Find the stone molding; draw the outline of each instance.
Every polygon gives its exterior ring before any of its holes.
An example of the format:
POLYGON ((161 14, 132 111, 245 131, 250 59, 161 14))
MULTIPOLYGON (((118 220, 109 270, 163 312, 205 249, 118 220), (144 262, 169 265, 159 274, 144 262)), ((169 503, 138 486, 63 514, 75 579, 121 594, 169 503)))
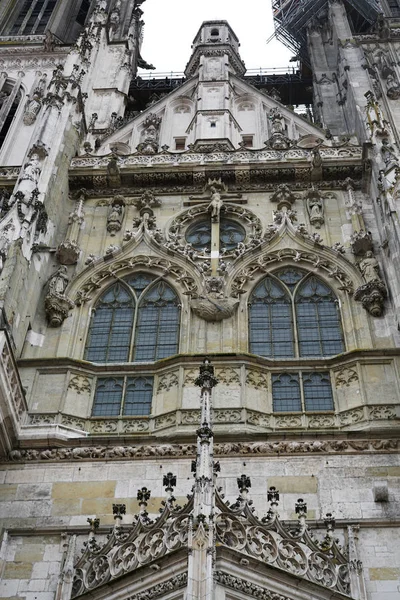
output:
MULTIPOLYGON (((220 457, 243 456, 249 455, 258 456, 298 455, 311 454, 356 454, 397 453, 400 448, 400 439, 389 438, 387 439, 345 439, 284 441, 224 442, 215 442, 214 447, 214 454, 220 457)), ((39 461, 85 461, 118 460, 169 457, 180 458, 196 456, 196 444, 174 444, 160 443, 155 445, 143 444, 134 445, 104 446, 100 445, 56 448, 26 448, 12 450, 7 457, 10 462, 21 463, 39 461)))

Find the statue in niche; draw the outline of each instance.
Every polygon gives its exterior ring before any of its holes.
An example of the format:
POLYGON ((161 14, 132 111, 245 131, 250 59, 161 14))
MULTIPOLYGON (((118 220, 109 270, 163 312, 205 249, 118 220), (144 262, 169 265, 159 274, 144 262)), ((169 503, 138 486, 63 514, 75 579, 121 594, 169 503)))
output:
POLYGON ((29 126, 33 124, 36 120, 36 118, 41 108, 41 104, 40 97, 35 93, 30 101, 28 101, 24 114, 23 119, 23 123, 29 126))
POLYGON ((211 195, 211 201, 208 208, 211 214, 211 218, 213 222, 219 222, 221 209, 223 205, 223 201, 220 192, 214 186, 210 187, 211 195))
POLYGON ((50 277, 49 282, 49 295, 63 295, 67 287, 69 280, 67 274, 67 266, 60 266, 58 270, 50 277))
POLYGON ((138 145, 137 150, 144 154, 156 154, 158 151, 158 145, 159 131, 161 122, 161 118, 156 115, 152 113, 147 116, 144 122, 144 127, 142 135, 144 141, 138 145))
POLYGON ((394 147, 390 144, 388 139, 384 138, 382 141, 381 151, 382 157, 384 161, 387 168, 388 169, 394 166, 398 166, 398 159, 394 147))
POLYGON ((267 145, 276 150, 285 150, 290 147, 291 143, 286 134, 286 128, 285 121, 283 115, 278 107, 271 109, 268 119, 269 118, 271 122, 271 132, 272 134, 267 143, 267 145))
POLYGON ((107 220, 107 229, 113 237, 122 227, 122 222, 124 214, 124 201, 122 196, 116 196, 113 201, 109 209, 107 220))
POLYGON ((309 215, 310 219, 310 223, 314 226, 319 229, 324 222, 323 206, 322 202, 322 198, 320 193, 317 189, 313 188, 307 193, 307 208, 309 215))
POLYGON ((378 262, 371 251, 367 251, 364 258, 360 261, 358 266, 365 281, 367 283, 375 281, 381 281, 379 273, 379 266, 378 262))
POLYGON ((8 97, 9 97, 9 93, 4 91, 0 91, 0 110, 3 106, 3 105, 8 97))
POLYGON ((275 134, 280 134, 284 133, 285 129, 285 122, 282 114, 279 109, 280 108, 273 108, 270 112, 269 117, 272 122, 271 127, 272 133, 275 134))

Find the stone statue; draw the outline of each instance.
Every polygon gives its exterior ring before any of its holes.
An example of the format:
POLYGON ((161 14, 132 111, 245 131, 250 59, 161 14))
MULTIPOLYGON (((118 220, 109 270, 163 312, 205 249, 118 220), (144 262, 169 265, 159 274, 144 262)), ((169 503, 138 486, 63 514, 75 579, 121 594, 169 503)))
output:
POLYGON ((27 180, 31 181, 36 184, 38 183, 41 171, 40 162, 38 154, 34 153, 30 158, 24 169, 23 176, 22 174, 21 180, 27 180))
POLYGON ((367 283, 374 281, 381 281, 379 273, 379 266, 378 262, 371 251, 367 251, 363 259, 359 263, 359 268, 362 274, 364 279, 367 283))
POLYGON ((0 110, 2 107, 9 95, 10 94, 4 91, 1 91, 0 94, 0 110))
POLYGON ((220 193, 215 187, 211 187, 210 190, 212 193, 211 197, 211 201, 208 208, 211 214, 212 222, 219 222, 221 209, 223 205, 223 201, 220 193))
POLYGON ((382 141, 381 151, 382 157, 384 161, 387 168, 389 168, 393 166, 398 165, 398 159, 395 151, 393 147, 389 142, 388 138, 384 138, 382 141))
POLYGON ((54 51, 55 43, 55 39, 53 33, 49 30, 47 30, 45 36, 43 43, 43 47, 46 52, 52 52, 54 51))
POLYGON ((24 114, 23 119, 23 123, 28 126, 32 125, 35 121, 38 114, 41 108, 41 104, 40 97, 35 93, 30 101, 28 101, 24 114))
POLYGON ((114 202, 110 207, 108 216, 107 221, 107 229, 112 236, 121 229, 124 212, 124 208, 122 202, 114 202))
POLYGON ((310 223, 316 227, 316 228, 320 228, 324 222, 323 209, 322 199, 320 193, 314 188, 312 188, 307 197, 307 209, 309 213, 310 223))
POLYGON ((60 266, 58 270, 50 277, 49 282, 49 295, 64 295, 67 286, 69 281, 67 274, 67 266, 60 266))

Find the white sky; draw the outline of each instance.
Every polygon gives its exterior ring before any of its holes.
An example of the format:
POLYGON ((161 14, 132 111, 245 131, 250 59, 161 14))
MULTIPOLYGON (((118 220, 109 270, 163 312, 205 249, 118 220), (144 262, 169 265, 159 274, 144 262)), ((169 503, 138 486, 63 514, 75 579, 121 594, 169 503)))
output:
POLYGON ((182 73, 190 56, 192 42, 203 21, 216 19, 228 21, 241 42, 240 53, 248 69, 279 67, 288 67, 290 58, 293 54, 275 39, 267 45, 266 41, 274 31, 272 15, 271 0, 191 0, 147 0, 141 7, 144 12, 143 18, 145 25, 142 55, 146 61, 155 65, 156 73, 173 71, 182 73))

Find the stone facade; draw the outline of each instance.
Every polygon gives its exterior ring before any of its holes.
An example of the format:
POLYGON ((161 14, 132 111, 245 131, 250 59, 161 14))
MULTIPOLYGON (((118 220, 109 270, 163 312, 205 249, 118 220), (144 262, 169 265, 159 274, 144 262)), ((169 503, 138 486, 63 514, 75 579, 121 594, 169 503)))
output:
POLYGON ((0 338, 0 409, 1 497, 0 598, 32 600, 173 598, 231 600, 239 598, 393 600, 399 595, 400 403, 398 164, 399 27, 388 5, 371 29, 354 31, 354 13, 341 1, 325 2, 307 30, 308 54, 313 74, 314 106, 308 117, 247 82, 237 37, 226 21, 203 22, 195 38, 183 80, 167 95, 153 99, 140 111, 131 110, 130 97, 139 67, 151 67, 140 57, 142 1, 61 2, 51 15, 46 35, 16 29, 17 4, 7 0, 0 9, 2 45, 0 52, 0 189, 0 300, 2 311, 0 338))

